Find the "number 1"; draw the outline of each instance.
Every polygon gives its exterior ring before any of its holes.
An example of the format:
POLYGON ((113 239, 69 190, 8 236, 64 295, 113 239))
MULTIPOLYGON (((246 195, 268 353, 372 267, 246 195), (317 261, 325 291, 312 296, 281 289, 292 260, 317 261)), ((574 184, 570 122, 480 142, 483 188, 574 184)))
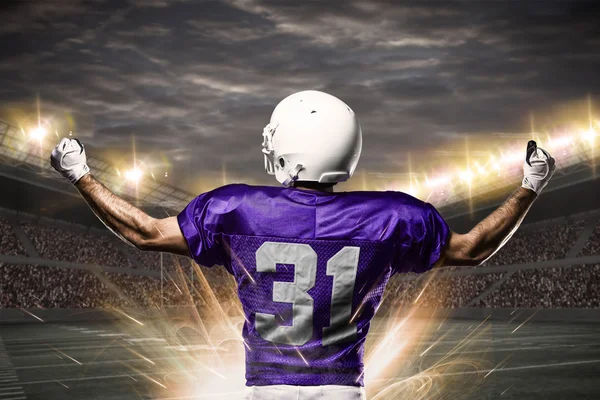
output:
POLYGON ((344 247, 334 256, 327 262, 327 276, 334 276, 331 305, 330 320, 330 327, 323 328, 323 333, 322 344, 323 346, 355 339, 357 334, 357 327, 355 323, 351 323, 352 303, 356 279, 360 247, 344 247))

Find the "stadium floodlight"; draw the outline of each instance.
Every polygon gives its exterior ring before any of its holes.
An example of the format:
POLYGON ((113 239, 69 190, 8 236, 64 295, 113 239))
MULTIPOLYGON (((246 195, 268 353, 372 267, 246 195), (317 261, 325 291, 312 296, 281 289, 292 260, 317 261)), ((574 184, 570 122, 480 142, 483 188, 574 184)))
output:
MULTIPOLYGON (((126 175, 125 170, 120 171, 112 164, 93 155, 94 151, 90 151, 87 157, 88 164, 96 177, 104 183, 109 189, 131 201, 138 201, 141 206, 156 207, 167 210, 171 213, 181 211, 196 195, 164 182, 143 179, 145 174, 150 174, 142 166, 135 164, 133 169, 126 175), (159 200, 146 201, 151 195, 155 196, 159 200), (123 184, 130 181, 137 184, 123 184), (153 182, 154 186, 148 183, 153 182)), ((58 137, 62 136, 43 121, 28 126, 24 129, 0 120, 0 165, 28 172, 32 171, 40 177, 30 181, 37 183, 39 179, 48 179, 63 183, 64 179, 54 171, 49 162, 49 155, 56 143, 50 134, 56 132, 58 137), (27 145, 37 139, 36 146, 27 145), (44 166, 42 171, 40 166, 44 166)))
POLYGON ((29 133, 30 138, 36 140, 41 141, 46 136, 48 132, 47 131, 43 126, 39 125, 38 126, 30 130, 29 133))
POLYGON ((467 170, 461 172, 459 176, 461 181, 467 183, 467 184, 471 184, 472 180, 473 180, 474 176, 473 172, 469 169, 465 169, 467 170))
POLYGON ((125 172, 125 179, 129 181, 133 182, 137 184, 143 175, 142 171, 136 167, 125 172))
POLYGON ((418 188, 413 185, 410 185, 410 186, 403 189, 402 191, 405 193, 409 194, 410 196, 417 197, 419 196, 419 192, 418 188))
POLYGON ((426 179, 425 184, 426 187, 430 188, 434 188, 445 185, 451 182, 451 178, 448 176, 441 176, 434 178, 430 179, 426 179))
POLYGON ((569 135, 567 136, 558 137, 554 138, 550 138, 548 145, 552 150, 562 149, 572 144, 573 142, 573 137, 569 135))
POLYGON ((477 162, 475 162, 474 165, 476 169, 476 172, 480 175, 486 175, 487 173, 487 171, 484 166, 481 165, 477 162))
POLYGON ((512 164, 516 164, 517 162, 524 161, 524 155, 519 151, 509 151, 511 152, 503 153, 502 155, 502 159, 504 164, 508 164, 508 165, 512 164))
POLYGON ((581 137, 582 141, 584 141, 590 144, 593 144, 596 136, 597 135, 595 131, 596 130, 590 129, 589 130, 585 130, 581 132, 581 137))

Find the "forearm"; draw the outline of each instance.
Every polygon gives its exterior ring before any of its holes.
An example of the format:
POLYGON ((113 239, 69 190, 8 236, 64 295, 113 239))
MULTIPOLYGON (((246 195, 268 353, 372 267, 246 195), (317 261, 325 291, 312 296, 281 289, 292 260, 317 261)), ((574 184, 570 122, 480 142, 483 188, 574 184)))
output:
POLYGON ((537 197, 536 193, 531 190, 521 187, 516 191, 497 209, 473 228, 466 236, 467 246, 471 256, 477 265, 484 262, 502 247, 510 238, 518 228, 525 217, 531 206, 537 197))
POLYGON ((87 174, 78 181, 75 186, 98 218, 111 230, 122 239, 131 245, 140 248, 148 239, 152 235, 153 223, 153 218, 113 193, 107 188, 94 178, 91 174, 87 174))

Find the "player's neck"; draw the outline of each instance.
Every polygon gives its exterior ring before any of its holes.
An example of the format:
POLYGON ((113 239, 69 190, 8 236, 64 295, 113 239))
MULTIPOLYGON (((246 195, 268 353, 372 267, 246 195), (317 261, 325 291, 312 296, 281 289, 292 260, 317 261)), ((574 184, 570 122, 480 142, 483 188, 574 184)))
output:
POLYGON ((293 186, 296 188, 306 190, 320 191, 322 192, 333 193, 334 191, 334 185, 328 184, 324 184, 316 182, 295 182, 297 183, 293 186))

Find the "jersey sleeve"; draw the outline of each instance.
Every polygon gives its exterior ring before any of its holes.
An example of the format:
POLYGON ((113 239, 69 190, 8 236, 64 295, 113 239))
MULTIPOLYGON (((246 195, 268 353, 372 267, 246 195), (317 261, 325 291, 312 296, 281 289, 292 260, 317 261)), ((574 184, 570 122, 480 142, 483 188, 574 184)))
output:
POLYGON ((450 230, 446 222, 433 205, 427 203, 423 203, 418 207, 413 208, 410 213, 410 217, 403 223, 399 225, 402 230, 401 236, 403 239, 401 244, 393 266, 394 272, 399 273, 411 272, 418 273, 423 273, 429 271, 436 263, 440 258, 442 252, 449 238, 450 230))
POLYGON ((207 267, 212 267, 215 265, 223 265, 221 234, 215 232, 214 227, 218 225, 218 220, 220 214, 214 212, 215 204, 213 192, 208 192, 200 195, 190 202, 182 212, 177 217, 180 229, 188 244, 189 248, 190 256, 197 264, 207 267))

